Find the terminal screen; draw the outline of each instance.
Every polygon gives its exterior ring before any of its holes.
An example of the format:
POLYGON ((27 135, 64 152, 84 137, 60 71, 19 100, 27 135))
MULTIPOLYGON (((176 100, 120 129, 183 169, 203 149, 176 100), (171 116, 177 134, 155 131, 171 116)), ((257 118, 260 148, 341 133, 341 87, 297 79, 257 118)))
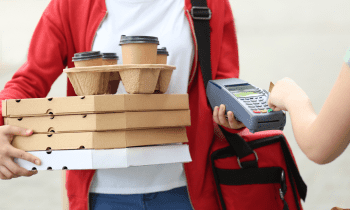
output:
POLYGON ((228 90, 237 97, 252 97, 262 95, 259 89, 258 89, 251 85, 241 85, 237 86, 225 86, 227 89, 228 90))

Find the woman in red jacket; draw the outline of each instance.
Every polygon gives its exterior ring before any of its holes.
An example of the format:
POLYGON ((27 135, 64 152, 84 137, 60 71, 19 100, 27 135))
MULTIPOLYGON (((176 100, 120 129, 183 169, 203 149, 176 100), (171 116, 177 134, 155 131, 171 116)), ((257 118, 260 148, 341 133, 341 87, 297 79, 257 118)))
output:
MULTIPOLYGON (((111 4, 116 2, 100 0, 52 0, 45 10, 34 32, 29 49, 27 61, 15 74, 0 93, 0 100, 8 99, 35 98, 45 97, 49 91, 52 84, 62 72, 65 67, 70 68, 74 67, 71 59, 75 53, 89 51, 99 47, 98 42, 103 42, 103 34, 108 34, 109 28, 104 26, 111 20, 111 26, 120 28, 130 26, 130 21, 121 18, 112 20, 114 13, 110 9, 111 4), (113 22, 125 25, 113 26, 113 22)), ((188 190, 192 206, 196 209, 219 209, 216 192, 208 156, 214 135, 214 126, 212 110, 208 105, 200 67, 198 59, 198 48, 194 32, 192 17, 190 13, 192 6, 190 0, 184 0, 182 9, 174 13, 183 20, 189 30, 191 46, 181 46, 181 40, 177 41, 180 47, 178 51, 174 50, 175 54, 180 53, 182 49, 193 49, 192 56, 189 60, 188 73, 185 77, 187 82, 185 90, 189 95, 189 99, 191 114, 191 126, 187 128, 191 156, 193 161, 184 165, 188 190)), ((211 55, 212 79, 236 78, 239 76, 237 43, 232 12, 228 0, 222 1, 207 0, 207 4, 213 14, 210 20, 211 32, 211 55)), ((7 179, 19 176, 30 176, 36 173, 21 168, 13 162, 12 157, 21 158, 40 165, 40 160, 32 155, 13 148, 10 143, 13 135, 31 135, 32 131, 10 126, 0 126, 0 178, 7 179)), ((90 186, 95 174, 94 170, 73 170, 67 172, 67 179, 66 186, 69 199, 70 209, 88 209, 90 186)), ((238 129, 244 126, 234 121, 232 112, 228 114, 228 122, 225 118, 223 106, 219 111, 217 107, 214 111, 214 121, 231 128, 238 129)), ((138 8, 140 4, 150 4, 158 2, 153 0, 121 1, 126 4, 133 9, 138 8)), ((67 96, 72 96, 76 94, 68 80, 67 96)), ((156 7, 154 13, 167 13, 169 8, 160 9, 156 7)), ((164 17, 154 20, 154 28, 162 21, 164 17)), ((147 16, 141 16, 142 9, 140 6, 140 22, 147 20, 147 16)), ((169 25, 179 23, 179 18, 174 18, 175 23, 169 23, 169 25)), ((161 31, 167 31, 166 24, 161 31)), ((120 32, 127 34, 128 30, 120 32)), ((132 33, 139 33, 136 29, 132 33)))

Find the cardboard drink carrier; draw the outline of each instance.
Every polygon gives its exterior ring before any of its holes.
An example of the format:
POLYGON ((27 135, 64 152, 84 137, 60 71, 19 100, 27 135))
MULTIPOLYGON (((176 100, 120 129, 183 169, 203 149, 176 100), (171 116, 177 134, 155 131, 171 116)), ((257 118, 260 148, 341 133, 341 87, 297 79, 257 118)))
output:
POLYGON ((164 92, 167 91, 173 70, 177 67, 164 64, 129 64, 127 65, 112 65, 98 66, 84 67, 65 69, 64 71, 68 76, 77 95, 81 96, 88 95, 92 95, 107 94, 108 86, 110 79, 110 73, 119 74, 126 91, 131 94, 150 94, 154 93, 159 78, 160 87, 164 92), (163 77, 158 77, 163 70, 165 73, 163 77))

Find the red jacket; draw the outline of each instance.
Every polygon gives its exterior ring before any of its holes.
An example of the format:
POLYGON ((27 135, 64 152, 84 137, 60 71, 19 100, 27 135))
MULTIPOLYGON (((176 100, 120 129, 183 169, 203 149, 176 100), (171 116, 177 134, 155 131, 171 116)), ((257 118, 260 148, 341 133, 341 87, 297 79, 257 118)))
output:
MULTIPOLYGON (((105 0, 52 0, 45 10, 36 28, 30 44, 27 61, 15 74, 0 93, 0 100, 6 99, 39 98, 46 97, 52 84, 63 71, 66 66, 70 68, 75 67, 71 60, 75 52, 91 51, 95 34, 107 13, 105 0)), ((187 179, 190 198, 194 208, 200 210, 208 209, 212 210, 219 209, 219 205, 209 158, 210 148, 214 141, 224 144, 220 139, 214 138, 214 127, 211 108, 208 106, 201 71, 199 66, 196 40, 194 34, 193 24, 190 14, 191 4, 190 0, 185 0, 185 7, 184 12, 190 23, 195 47, 195 55, 191 72, 188 92, 191 114, 191 126, 187 128, 191 156, 193 161, 184 165, 187 179)), ((212 11, 213 15, 210 21, 211 29, 211 55, 212 79, 238 78, 239 74, 238 54, 237 43, 232 12, 228 0, 208 0, 208 6, 212 11)), ((68 193, 70 209, 88 209, 88 194, 91 181, 95 170, 73 170, 67 172, 66 188, 68 193)), ((269 136, 282 134, 280 131, 271 131, 252 134, 245 129, 231 130, 231 132, 239 132, 247 141, 269 136)), ((68 80, 67 96, 72 96, 76 94, 68 80)), ((0 126, 3 120, 0 116, 0 126)))

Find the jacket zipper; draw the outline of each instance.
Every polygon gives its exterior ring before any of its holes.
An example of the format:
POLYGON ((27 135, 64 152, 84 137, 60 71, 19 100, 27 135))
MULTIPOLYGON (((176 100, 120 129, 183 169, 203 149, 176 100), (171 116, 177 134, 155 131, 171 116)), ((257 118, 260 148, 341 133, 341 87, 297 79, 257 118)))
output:
POLYGON ((190 25, 192 34, 195 47, 194 64, 194 68, 191 69, 193 73, 192 74, 189 80, 189 81, 188 85, 189 87, 193 80, 197 70, 198 56, 198 48, 197 41, 195 33, 194 24, 190 14, 189 10, 185 10, 185 12, 188 14, 186 15, 190 25))

